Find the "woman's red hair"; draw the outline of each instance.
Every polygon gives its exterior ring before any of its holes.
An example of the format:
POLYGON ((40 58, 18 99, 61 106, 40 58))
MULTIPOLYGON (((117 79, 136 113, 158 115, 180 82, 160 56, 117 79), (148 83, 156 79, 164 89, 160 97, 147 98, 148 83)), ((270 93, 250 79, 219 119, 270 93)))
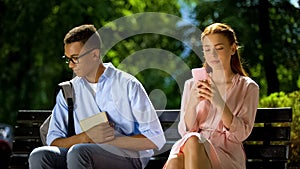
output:
MULTIPOLYGON (((233 29, 228 25, 221 23, 215 23, 206 27, 201 35, 201 39, 203 42, 203 38, 207 35, 212 34, 220 34, 226 37, 231 45, 236 44, 238 47, 238 43, 236 35, 233 29)), ((236 51, 231 57, 230 65, 233 72, 233 73, 237 73, 243 76, 248 76, 242 65, 240 55, 237 48, 236 51)), ((211 68, 205 61, 204 66, 209 71, 211 71, 211 68)))

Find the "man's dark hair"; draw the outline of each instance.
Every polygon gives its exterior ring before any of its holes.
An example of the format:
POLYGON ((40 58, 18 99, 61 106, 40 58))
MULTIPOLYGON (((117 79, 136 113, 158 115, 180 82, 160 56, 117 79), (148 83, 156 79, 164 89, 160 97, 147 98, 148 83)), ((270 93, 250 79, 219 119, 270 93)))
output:
POLYGON ((86 46, 86 48, 96 48, 100 49, 101 47, 101 38, 94 25, 86 24, 87 25, 82 25, 74 28, 69 31, 66 35, 64 39, 64 44, 69 44, 75 42, 80 42, 86 46))

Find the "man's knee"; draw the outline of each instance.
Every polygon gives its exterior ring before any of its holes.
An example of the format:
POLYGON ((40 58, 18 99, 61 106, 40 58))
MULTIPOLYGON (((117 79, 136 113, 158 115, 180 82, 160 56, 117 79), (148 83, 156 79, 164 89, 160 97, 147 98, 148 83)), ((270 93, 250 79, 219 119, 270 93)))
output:
POLYGON ((29 168, 33 168, 31 169, 38 168, 42 168, 40 167, 47 165, 45 164, 49 164, 53 163, 50 161, 52 160, 51 155, 51 150, 50 152, 47 148, 49 147, 37 147, 39 148, 35 148, 30 154, 28 160, 29 164, 29 168))
POLYGON ((74 155, 81 154, 82 151, 85 151, 86 147, 85 149, 85 145, 84 147, 83 144, 77 144, 73 145, 73 146, 69 148, 68 153, 68 155, 74 155))
POLYGON ((36 148, 30 153, 28 161, 29 161, 30 168, 40 168, 39 166, 55 165, 54 164, 55 162, 59 162, 58 166, 62 165, 63 167, 65 164, 65 153, 67 149, 60 148, 53 146, 42 146, 44 147, 40 147, 36 148))
POLYGON ((67 154, 67 159, 68 161, 72 161, 82 159, 80 160, 87 158, 88 158, 88 152, 86 148, 83 144, 76 144, 72 146, 69 150, 67 154))
POLYGON ((34 162, 40 161, 41 159, 45 158, 46 154, 46 152, 44 148, 43 147, 39 147, 37 148, 36 148, 30 153, 29 158, 29 163, 34 162))

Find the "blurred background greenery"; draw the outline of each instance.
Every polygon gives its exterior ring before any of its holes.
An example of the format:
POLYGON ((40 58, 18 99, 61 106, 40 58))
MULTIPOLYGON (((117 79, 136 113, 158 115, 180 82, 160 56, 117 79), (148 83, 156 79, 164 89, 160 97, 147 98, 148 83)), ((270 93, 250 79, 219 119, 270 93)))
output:
MULTIPOLYGON (((225 22, 232 26, 236 31, 241 48, 241 54, 250 77, 254 79, 260 86, 260 96, 262 101, 260 107, 294 106, 291 101, 287 104, 276 104, 266 98, 282 98, 298 100, 298 107, 294 107, 294 126, 299 126, 299 98, 300 80, 300 12, 299 5, 300 1, 279 0, 161 0, 157 1, 147 0, 86 0, 82 1, 66 0, 62 1, 56 0, 34 0, 0 0, 0 66, 2 70, 0 77, 0 122, 14 125, 17 109, 52 109, 54 102, 54 95, 57 84, 72 77, 72 73, 60 57, 64 54, 63 47, 63 39, 68 30, 82 24, 93 24, 98 28, 121 17, 143 12, 161 12, 174 15, 188 20, 202 30, 206 26, 213 22, 225 22), (273 96, 279 92, 284 92, 284 94, 273 96)), ((178 40, 166 36, 149 34, 143 34, 126 38, 113 47, 103 58, 103 62, 111 62, 117 67, 128 56, 139 50, 150 48, 157 48, 169 51, 179 57, 191 68, 200 67, 202 62, 197 55, 178 40)), ((159 70, 147 69, 135 75, 143 84, 148 93, 156 89, 163 91, 167 99, 166 109, 176 109, 180 107, 180 98, 181 94, 177 82, 167 73, 159 70)), ((156 107, 160 102, 154 101, 156 107)))

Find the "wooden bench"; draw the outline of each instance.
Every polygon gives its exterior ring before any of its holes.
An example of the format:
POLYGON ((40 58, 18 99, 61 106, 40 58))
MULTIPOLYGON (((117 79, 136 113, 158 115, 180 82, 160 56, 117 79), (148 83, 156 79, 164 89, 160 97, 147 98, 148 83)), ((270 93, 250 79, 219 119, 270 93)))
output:
MULTIPOLYGON (((255 121, 255 126, 249 138, 244 142, 244 146, 247 157, 247 169, 286 169, 289 155, 290 133, 291 128, 290 127, 292 120, 292 108, 259 108, 257 111, 257 115, 255 121)), ((10 168, 15 169, 28 169, 28 156, 32 149, 42 145, 39 134, 39 127, 41 124, 48 116, 52 112, 49 110, 19 110, 14 131, 15 138, 14 136, 13 152, 10 163, 10 168)), ((155 151, 155 155, 151 159, 146 168, 147 169, 155 169, 162 168, 169 155, 169 151, 172 146, 180 137, 177 130, 179 115, 179 110, 156 110, 164 130, 167 141, 161 151, 155 151)))

